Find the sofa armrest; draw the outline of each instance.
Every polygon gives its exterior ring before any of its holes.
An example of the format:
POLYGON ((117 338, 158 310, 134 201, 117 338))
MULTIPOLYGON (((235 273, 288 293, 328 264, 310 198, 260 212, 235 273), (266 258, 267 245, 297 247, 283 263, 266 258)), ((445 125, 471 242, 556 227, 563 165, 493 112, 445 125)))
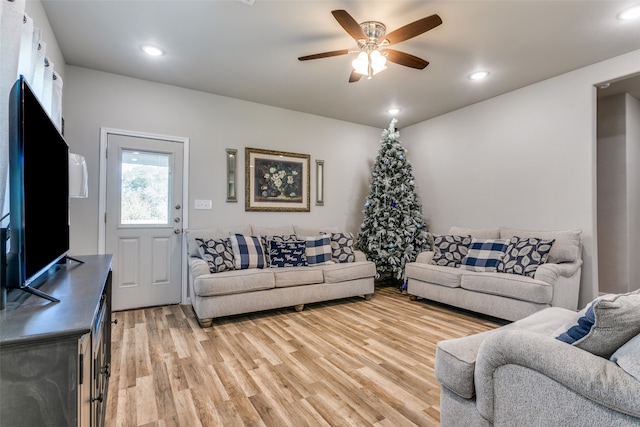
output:
POLYGON ((367 261, 366 255, 362 251, 354 249, 355 261, 356 262, 360 262, 367 261))
POLYGON ((561 276, 570 277, 577 273, 584 262, 580 259, 570 263, 559 263, 561 264, 546 263, 539 265, 536 270, 534 277, 535 279, 544 281, 552 284, 561 276))
MULTIPOLYGON (((522 330, 502 330, 490 335, 484 340, 479 349, 475 367, 476 400, 478 410, 482 416, 490 421, 494 421, 494 392, 494 376, 499 368, 509 365, 521 366, 548 377, 552 382, 533 383, 528 386, 538 396, 553 395, 551 388, 565 388, 591 401, 614 411, 635 417, 640 417, 640 383, 621 369, 615 363, 565 343, 545 334, 522 330), (539 390, 545 386, 550 390, 539 390)), ((502 395, 509 394, 509 391, 501 390, 502 395)), ((507 402, 499 402, 503 407, 507 402)))
POLYGON ((566 308, 572 310, 577 310, 579 299, 582 259, 579 259, 573 262, 562 263, 558 264, 548 263, 543 264, 538 267, 533 278, 549 284, 553 287, 553 291, 551 305, 566 308))
POLYGON ((190 277, 195 278, 205 274, 210 274, 210 269, 208 263, 204 259, 194 256, 190 256, 188 259, 189 271, 190 277))
POLYGON ((415 262, 427 264, 430 264, 433 257, 435 253, 434 251, 424 251, 418 254, 415 262))

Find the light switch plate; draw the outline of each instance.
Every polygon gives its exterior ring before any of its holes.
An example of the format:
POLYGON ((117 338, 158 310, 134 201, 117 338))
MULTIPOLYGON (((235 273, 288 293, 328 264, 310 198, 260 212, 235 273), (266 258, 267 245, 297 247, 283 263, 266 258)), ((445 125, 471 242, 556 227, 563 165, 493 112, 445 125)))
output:
POLYGON ((210 200, 202 200, 196 199, 194 202, 194 209, 212 209, 212 201, 210 200))

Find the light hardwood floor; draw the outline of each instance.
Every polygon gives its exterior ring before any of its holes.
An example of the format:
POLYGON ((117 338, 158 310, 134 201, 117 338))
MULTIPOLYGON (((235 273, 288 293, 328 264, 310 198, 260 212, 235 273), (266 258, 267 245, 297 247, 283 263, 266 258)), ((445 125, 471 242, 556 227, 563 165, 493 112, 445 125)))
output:
POLYGON ((213 320, 213 327, 203 329, 198 325, 190 306, 168 306, 113 313, 118 324, 112 326, 112 366, 107 405, 107 426, 353 426, 439 426, 439 386, 433 371, 436 343, 444 339, 464 336, 496 328, 499 324, 420 300, 412 301, 393 287, 377 287, 372 301, 357 298, 307 305, 301 313, 291 308, 213 320))

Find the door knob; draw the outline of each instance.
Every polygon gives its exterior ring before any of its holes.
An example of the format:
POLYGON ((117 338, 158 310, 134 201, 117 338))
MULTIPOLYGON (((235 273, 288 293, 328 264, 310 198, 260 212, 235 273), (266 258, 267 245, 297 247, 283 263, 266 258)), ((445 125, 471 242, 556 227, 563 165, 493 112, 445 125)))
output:
POLYGON ((181 234, 182 230, 180 229, 174 229, 174 234, 181 234))

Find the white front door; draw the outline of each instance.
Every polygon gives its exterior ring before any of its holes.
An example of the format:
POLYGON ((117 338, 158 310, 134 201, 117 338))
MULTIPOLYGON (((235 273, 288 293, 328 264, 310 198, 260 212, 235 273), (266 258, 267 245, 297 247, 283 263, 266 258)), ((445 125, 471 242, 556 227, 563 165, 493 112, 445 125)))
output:
POLYGON ((119 134, 108 134, 106 146, 106 165, 105 252, 113 254, 113 293, 112 310, 123 310, 144 307, 180 303, 182 294, 182 252, 183 208, 182 204, 183 172, 183 144, 175 141, 119 134))

